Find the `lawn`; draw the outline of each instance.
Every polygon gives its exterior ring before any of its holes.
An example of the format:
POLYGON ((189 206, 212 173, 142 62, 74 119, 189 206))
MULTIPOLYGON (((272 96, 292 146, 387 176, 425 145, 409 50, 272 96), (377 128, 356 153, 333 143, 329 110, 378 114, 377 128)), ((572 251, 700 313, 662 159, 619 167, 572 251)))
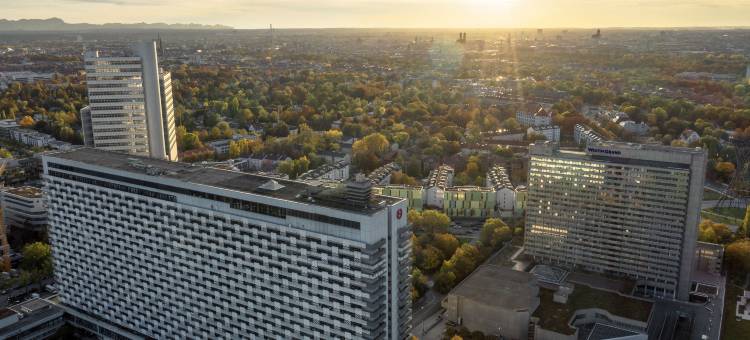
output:
POLYGON ((744 219, 745 213, 745 209, 737 208, 725 208, 727 207, 718 208, 713 208, 705 209, 701 212, 701 216, 706 219, 709 219, 715 222, 720 223, 728 224, 741 225, 744 219))
POLYGON ((571 328, 568 323, 575 311, 590 308, 599 308, 607 311, 612 314, 631 319, 646 322, 651 312, 653 303, 619 295, 614 293, 593 289, 584 285, 575 285, 575 289, 569 297, 567 304, 560 304, 553 301, 553 291, 541 287, 539 291, 540 299, 540 305, 533 315, 540 318, 539 324, 542 328, 568 335, 575 334, 575 329, 571 328))
POLYGON ((731 283, 730 280, 727 280, 722 329, 722 340, 746 339, 750 333, 750 321, 746 320, 737 321, 735 317, 736 309, 736 302, 737 298, 742 292, 741 288, 731 283))
POLYGON ((703 198, 703 200, 710 201, 717 200, 721 199, 722 195, 722 194, 717 192, 713 190, 708 190, 704 189, 703 198))

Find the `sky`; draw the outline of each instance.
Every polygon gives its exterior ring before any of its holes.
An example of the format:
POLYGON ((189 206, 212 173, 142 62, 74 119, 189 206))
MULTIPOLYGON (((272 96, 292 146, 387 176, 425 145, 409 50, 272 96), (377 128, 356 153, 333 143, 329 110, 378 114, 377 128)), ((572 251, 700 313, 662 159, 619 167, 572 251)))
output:
POLYGON ((401 28, 517 28, 665 27, 750 26, 750 0, 30 0, 0 0, 0 18, 10 19, 59 17, 69 23, 148 22, 222 24, 240 28, 264 28, 271 24, 278 28, 378 27, 401 28))

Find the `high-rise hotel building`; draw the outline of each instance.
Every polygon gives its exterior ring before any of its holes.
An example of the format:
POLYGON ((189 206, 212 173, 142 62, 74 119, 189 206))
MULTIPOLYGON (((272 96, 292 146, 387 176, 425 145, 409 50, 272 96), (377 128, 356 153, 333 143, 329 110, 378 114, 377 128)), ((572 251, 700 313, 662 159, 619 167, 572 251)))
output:
POLYGON ((141 42, 125 55, 104 55, 98 51, 87 52, 84 57, 89 101, 89 105, 81 110, 82 127, 85 145, 102 149, 176 161, 178 157, 171 80, 171 74, 159 68, 156 41, 141 42))
POLYGON ((687 299, 690 288, 690 277, 700 214, 707 155, 702 149, 695 149, 608 142, 590 142, 584 152, 560 150, 555 143, 546 143, 530 145, 529 183, 526 216, 525 251, 537 261, 574 269, 581 269, 634 279, 636 286, 636 292, 648 296, 687 299))
POLYGON ((55 272, 62 303, 83 327, 107 322, 106 333, 124 336, 175 339, 402 339, 409 334, 411 313, 410 291, 411 247, 405 200, 371 195, 369 181, 353 182, 343 188, 324 188, 293 181, 276 180, 256 175, 86 148, 43 156, 55 272))

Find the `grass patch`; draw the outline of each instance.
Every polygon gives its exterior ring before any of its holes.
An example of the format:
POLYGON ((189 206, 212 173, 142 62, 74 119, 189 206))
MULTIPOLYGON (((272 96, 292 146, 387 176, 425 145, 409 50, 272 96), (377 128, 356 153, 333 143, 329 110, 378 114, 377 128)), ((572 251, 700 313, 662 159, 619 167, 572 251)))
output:
POLYGON ((652 306, 651 302, 630 298, 613 293, 594 289, 584 285, 575 285, 575 289, 569 297, 567 304, 560 304, 553 301, 554 291, 540 287, 539 293, 540 297, 540 305, 532 316, 539 317, 539 324, 542 328, 568 335, 574 334, 576 330, 567 324, 576 310, 591 308, 599 308, 607 311, 611 314, 635 320, 646 322, 651 312, 652 306))
POLYGON ((715 200, 719 200, 721 199, 723 195, 713 190, 710 190, 704 189, 703 198, 703 200, 711 201, 715 200))
POLYGON ((746 209, 738 208, 731 208, 723 207, 719 208, 715 207, 702 210, 701 215, 702 218, 711 220, 717 223, 731 224, 736 225, 741 225, 744 219, 746 209))
POLYGON ((722 332, 721 338, 725 340, 742 339, 746 338, 750 332, 750 321, 746 320, 737 321, 735 316, 737 297, 742 293, 742 289, 727 280, 723 319, 722 332))

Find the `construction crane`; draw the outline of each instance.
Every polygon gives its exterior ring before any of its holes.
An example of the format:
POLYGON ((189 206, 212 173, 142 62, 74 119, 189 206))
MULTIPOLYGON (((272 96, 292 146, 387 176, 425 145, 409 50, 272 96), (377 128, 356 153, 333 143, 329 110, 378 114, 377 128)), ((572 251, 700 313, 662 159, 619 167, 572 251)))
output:
MULTIPOLYGON (((4 272, 10 272, 11 268, 10 247, 6 231, 6 226, 4 222, 3 210, 0 206, 0 247, 2 247, 2 258, 0 261, 0 269, 4 272)), ((6 166, 6 162, 3 162, 0 166, 0 176, 4 173, 6 166)))

